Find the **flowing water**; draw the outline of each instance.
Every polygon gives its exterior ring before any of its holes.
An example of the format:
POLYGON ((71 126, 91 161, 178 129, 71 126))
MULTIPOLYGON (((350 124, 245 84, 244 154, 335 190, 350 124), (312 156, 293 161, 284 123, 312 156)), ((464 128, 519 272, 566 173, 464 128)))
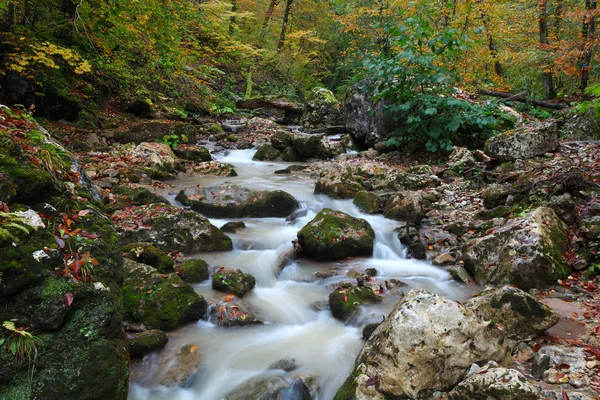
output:
MULTIPOLYGON (((326 306, 330 290, 327 286, 343 280, 353 280, 345 274, 349 271, 377 268, 379 282, 396 278, 406 283, 408 288, 417 287, 460 301, 467 299, 472 293, 452 280, 449 273, 427 263, 405 258, 405 251, 394 230, 399 224, 380 215, 365 215, 349 200, 334 200, 322 195, 313 194, 315 179, 306 174, 278 175, 273 172, 291 165, 286 163, 268 163, 251 161, 255 150, 237 150, 216 157, 219 161, 233 164, 239 176, 232 178, 183 177, 175 183, 174 193, 184 186, 200 184, 206 186, 228 182, 254 189, 284 190, 293 195, 306 210, 306 215, 290 223, 281 218, 241 219, 248 227, 233 235, 234 251, 199 255, 212 266, 235 267, 256 277, 257 287, 243 298, 259 312, 263 325, 241 328, 220 328, 203 320, 170 334, 167 346, 159 352, 146 356, 143 363, 135 367, 129 395, 130 400, 219 400, 250 380, 279 375, 290 381, 296 377, 311 376, 319 388, 316 400, 330 400, 347 377, 362 346, 361 331, 366 323, 378 321, 391 310, 399 298, 387 295, 381 304, 365 308, 346 324, 334 319, 326 306), (320 263, 304 259, 293 260, 280 270, 280 256, 290 250, 298 231, 326 206, 367 220, 376 232, 374 255, 370 258, 356 258, 348 261, 320 263), (158 383, 168 367, 164 360, 175 354, 181 347, 190 344, 198 346, 202 361, 200 368, 182 387, 166 388, 158 383), (286 358, 296 359, 299 368, 290 372, 266 369, 273 363, 286 358), (313 273, 335 268, 339 275, 324 279, 317 279, 313 273)), ((222 298, 223 294, 212 290, 208 280, 194 288, 208 300, 222 298)), ((230 220, 210 219, 213 224, 219 227, 230 220)))

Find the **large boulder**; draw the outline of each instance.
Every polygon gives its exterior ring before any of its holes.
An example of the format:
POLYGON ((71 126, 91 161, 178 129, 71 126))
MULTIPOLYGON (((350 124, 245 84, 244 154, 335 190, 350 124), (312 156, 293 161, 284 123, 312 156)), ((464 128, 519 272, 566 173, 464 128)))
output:
POLYGON ((210 274, 209 270, 208 265, 204 260, 200 259, 193 259, 195 258, 186 260, 176 268, 177 273, 182 280, 187 283, 194 284, 202 282, 208 279, 210 274))
POLYGON ((501 367, 493 362, 489 362, 479 371, 458 384, 449 394, 449 400, 461 400, 465 399, 480 400, 496 399, 501 400, 536 400, 542 397, 539 388, 531 384, 523 374, 516 370, 501 367))
POLYGON ((302 159, 309 159, 315 157, 317 157, 323 136, 324 135, 315 135, 299 134, 299 133, 294 135, 293 140, 293 147, 296 151, 299 158, 302 159))
POLYGON ((162 143, 150 142, 142 142, 132 151, 131 156, 142 160, 144 164, 165 171, 171 171, 177 166, 177 158, 176 156, 168 145, 162 143))
POLYGON ((478 283, 483 284, 500 285, 508 283, 513 284, 524 290, 547 287, 556 283, 557 279, 565 278, 569 273, 569 267, 563 256, 568 244, 566 227, 551 208, 540 207, 521 218, 510 221, 506 224, 489 232, 486 236, 469 241, 463 248, 463 256, 465 267, 474 277, 478 283))
POLYGON ((195 186, 186 188, 180 191, 175 199, 208 217, 217 218, 273 217, 286 217, 298 208, 299 204, 291 195, 283 191, 263 191, 253 190, 229 184, 225 184, 214 187, 199 187, 195 186))
POLYGON ((175 155, 182 159, 191 161, 202 162, 212 161, 212 157, 209 151, 206 147, 202 146, 186 144, 180 144, 172 149, 175 155))
POLYGON ((317 260, 335 260, 352 256, 370 256, 373 252, 373 244, 375 233, 367 221, 363 219, 354 218, 344 213, 326 208, 318 213, 311 221, 298 232, 298 242, 302 249, 302 254, 309 256, 317 260))
POLYGON ((304 112, 302 119, 302 125, 306 128, 310 129, 321 128, 331 126, 337 126, 342 124, 342 113, 341 106, 334 94, 330 90, 323 88, 314 88, 311 92, 307 104, 305 105, 304 112))
POLYGON ((126 244, 140 242, 153 242, 161 248, 167 251, 178 251, 186 253, 195 253, 217 251, 226 251, 232 249, 232 242, 230 238, 213 225, 203 216, 195 212, 168 205, 158 205, 155 204, 136 208, 127 213, 118 213, 113 215, 113 219, 120 227, 123 233, 122 241, 126 244))
POLYGON ((194 322, 206 315, 207 304, 203 297, 197 294, 191 286, 183 281, 175 274, 162 274, 152 267, 126 259, 124 264, 125 278, 123 285, 123 295, 124 311, 130 321, 141 322, 149 328, 167 331, 172 330, 188 322, 194 322))
POLYGON ((371 88, 369 82, 365 80, 354 85, 349 88, 346 98, 345 106, 344 123, 347 128, 359 142, 372 146, 376 143, 389 138, 390 134, 394 131, 397 124, 390 113, 386 111, 384 100, 379 100, 373 106, 373 97, 375 93, 371 88))
POLYGON ((155 329, 134 333, 130 333, 126 334, 127 346, 131 357, 141 357, 153 351, 164 347, 168 341, 168 337, 163 331, 155 329))
POLYGON ((329 296, 329 305, 333 316, 338 319, 346 322, 358 309, 362 305, 372 304, 381 302, 382 298, 375 293, 369 287, 353 285, 349 287, 337 287, 329 296))
MULTIPOLYGON (((351 399, 416 398, 426 398, 436 391, 449 391, 461 381, 473 363, 497 362, 504 366, 512 364, 511 351, 517 342, 509 338, 502 325, 508 323, 512 315, 499 312, 494 322, 477 313, 481 304, 462 304, 419 289, 413 289, 395 307, 388 317, 375 329, 357 358, 355 371, 338 392, 337 398, 351 399)), ((538 327, 546 329, 551 325, 547 324, 538 327)))
POLYGON ((567 135, 565 136, 570 140, 595 140, 600 139, 600 119, 597 114, 595 109, 592 106, 592 108, 582 113, 573 113, 572 109, 567 110, 566 121, 561 130, 567 135))
POLYGON ((266 161, 273 161, 279 159, 281 155, 280 151, 268 144, 264 144, 259 147, 256 153, 253 158, 253 160, 266 161))
POLYGON ((406 192, 394 195, 388 200, 384 211, 384 215, 386 218, 404 221, 414 224, 419 225, 425 216, 426 206, 427 201, 424 198, 422 192, 406 192))
POLYGON ((544 122, 538 124, 516 129, 499 134, 491 138, 486 142, 485 149, 485 153, 494 158, 501 160, 510 161, 520 159, 527 159, 535 157, 558 148, 559 144, 558 125, 554 122, 544 122))

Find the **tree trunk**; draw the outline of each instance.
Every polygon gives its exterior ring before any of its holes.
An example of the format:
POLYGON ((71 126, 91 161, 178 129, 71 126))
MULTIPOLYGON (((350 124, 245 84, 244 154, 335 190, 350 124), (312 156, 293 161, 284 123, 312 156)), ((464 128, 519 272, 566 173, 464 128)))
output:
POLYGON ((284 14, 282 24, 282 28, 280 37, 278 45, 278 52, 281 52, 284 46, 287 29, 288 22, 292 4, 294 0, 286 0, 286 2, 284 14))
POLYGON ((589 79, 589 72, 591 67, 592 55, 592 42, 595 35, 596 26, 595 25, 597 2, 596 0, 585 0, 585 11, 584 20, 582 26, 582 35, 584 55, 582 59, 581 76, 580 90, 583 91, 587 88, 589 79))
MULTIPOLYGON (((494 61, 494 68, 495 72, 499 77, 503 77, 504 75, 503 67, 498 59, 498 53, 496 45, 493 37, 490 31, 488 21, 489 23, 489 17, 483 9, 480 18, 482 20, 485 34, 488 41, 488 48, 491 54, 494 61)), ((478 0, 478 3, 483 7, 483 0, 478 0)))
POLYGON ((544 92, 544 99, 548 100, 552 99, 556 96, 553 81, 553 77, 552 72, 548 70, 549 66, 545 64, 549 62, 548 51, 549 42, 548 37, 548 27, 547 0, 538 0, 539 22, 539 38, 540 48, 544 55, 542 69, 543 69, 542 76, 542 80, 544 92))
POLYGON ((270 3, 269 7, 266 12, 262 27, 260 35, 260 42, 261 46, 264 45, 264 42, 267 28, 270 20, 274 12, 276 6, 279 4, 280 0, 271 0, 270 3))
POLYGON ((232 0, 231 5, 231 10, 232 14, 230 18, 229 25, 229 35, 231 36, 233 35, 235 31, 236 17, 237 9, 238 11, 237 4, 237 0, 232 0))

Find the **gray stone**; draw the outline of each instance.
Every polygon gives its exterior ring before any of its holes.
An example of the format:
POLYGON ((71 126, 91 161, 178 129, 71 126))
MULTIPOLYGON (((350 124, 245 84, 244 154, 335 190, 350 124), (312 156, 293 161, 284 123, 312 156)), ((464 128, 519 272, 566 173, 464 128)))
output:
POLYGON ((547 152, 555 150, 559 146, 558 127, 556 123, 551 121, 528 126, 499 134, 489 139, 486 144, 485 149, 486 154, 492 157, 500 160, 509 161, 520 159, 527 159, 542 155, 547 152))

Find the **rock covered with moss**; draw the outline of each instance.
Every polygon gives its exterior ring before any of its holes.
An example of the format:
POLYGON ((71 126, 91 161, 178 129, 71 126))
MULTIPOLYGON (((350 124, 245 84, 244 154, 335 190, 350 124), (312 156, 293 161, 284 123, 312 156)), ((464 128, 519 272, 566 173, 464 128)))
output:
POLYGON ((234 221, 232 222, 228 222, 221 227, 221 230, 226 233, 235 233, 240 230, 246 228, 246 226, 244 222, 240 221, 234 221))
POLYGON ((187 283, 194 284, 202 282, 208 279, 210 274, 209 270, 208 265, 205 260, 199 259, 188 259, 178 266, 176 268, 177 273, 182 280, 187 283))
POLYGON ((105 207, 106 212, 110 213, 119 210, 132 206, 137 206, 158 203, 168 204, 168 202, 165 198, 154 193, 144 187, 139 187, 128 185, 119 185, 112 190, 108 197, 108 203, 105 207))
POLYGON ((153 351, 164 347, 168 341, 167 335, 163 331, 156 329, 135 333, 130 333, 126 334, 126 340, 130 356, 133 357, 140 357, 153 351))
POLYGON ((244 273, 238 269, 228 269, 221 267, 213 274, 212 283, 212 287, 213 289, 233 294, 239 297, 242 297, 254 288, 256 284, 255 278, 251 275, 244 273))
POLYGON ((249 304, 243 300, 235 296, 230 295, 223 301, 217 301, 209 306, 209 321, 220 327, 241 327, 262 324, 263 322, 259 317, 257 311, 249 304))
POLYGON ((281 153, 277 149, 272 146, 268 144, 264 144, 259 147, 256 153, 253 158, 253 160, 264 161, 273 161, 278 159, 281 157, 281 153))
POLYGON ((418 225, 421 223, 425 215, 429 201, 425 199, 421 192, 406 192, 404 193, 399 193, 390 197, 385 206, 384 215, 386 218, 404 221, 418 225))
POLYGON ((179 144, 173 148, 173 151, 176 156, 184 160, 199 162, 211 161, 212 157, 209 151, 206 147, 197 145, 183 144, 179 144))
POLYGON ((167 331, 172 330, 188 322, 194 322, 206 315, 207 304, 203 297, 197 294, 192 287, 175 274, 162 274, 152 267, 126 259, 124 264, 125 274, 123 285, 123 301, 125 314, 130 321, 141 322, 149 328, 167 331))
POLYGON ((326 208, 318 213, 313 219, 298 232, 298 243, 301 248, 301 254, 319 260, 335 260, 355 256, 368 256, 372 254, 375 235, 374 231, 366 220, 352 217, 342 212, 326 208))
POLYGON ((554 150, 560 145, 559 138, 558 125, 554 122, 545 122, 535 125, 528 126, 499 134, 491 138, 486 142, 485 149, 485 153, 490 156, 497 159, 507 161, 532 158, 554 150))
POLYGON ((174 206, 153 204, 113 214, 113 219, 119 226, 123 233, 122 241, 126 244, 140 242, 152 242, 166 251, 178 251, 186 253, 195 253, 217 251, 226 251, 232 249, 232 243, 230 238, 213 225, 203 216, 191 210, 185 210, 174 206))
POLYGON ((122 400, 127 398, 129 357, 121 327, 122 311, 121 283, 123 278, 121 250, 118 237, 111 224, 98 210, 97 193, 77 161, 30 118, 23 113, 0 107, 0 173, 1 201, 7 204, 0 219, 0 288, 0 321, 11 321, 17 329, 31 329, 37 349, 34 369, 23 347, 14 355, 10 348, 13 338, 9 330, 0 327, 0 398, 13 399, 42 398, 52 400, 71 398, 89 399, 101 397, 122 400), (61 215, 59 209, 69 211, 61 215))
POLYGON ((238 175, 233 166, 229 164, 216 161, 207 161, 203 162, 198 162, 190 164, 186 171, 188 174, 195 175, 222 176, 233 177, 238 176, 238 175))
POLYGON ((188 206, 194 210, 204 215, 212 218, 277 217, 286 217, 295 211, 299 205, 296 199, 288 193, 283 191, 267 191, 253 190, 230 184, 224 184, 219 186, 207 187, 189 187, 181 190, 175 199, 188 206))
POLYGON ((123 246, 124 257, 156 268, 160 273, 164 273, 166 274, 174 272, 173 265, 174 267, 174 261, 164 252, 150 243, 146 242, 139 243, 133 243, 123 246))
POLYGON ((310 129, 321 128, 329 126, 338 126, 342 124, 342 108, 340 103, 335 96, 330 90, 323 88, 314 88, 311 92, 307 104, 305 105, 304 112, 302 119, 302 124, 306 128, 310 129))
MULTIPOLYGON (((517 341, 510 339, 513 335, 504 330, 502 324, 508 323, 513 314, 494 313, 494 321, 484 317, 485 312, 478 312, 494 300, 487 295, 482 302, 462 304, 416 288, 407 294, 395 307, 387 318, 375 329, 357 358, 355 370, 338 392, 335 399, 388 398, 422 398, 436 391, 449 391, 462 381, 473 363, 494 361, 502 365, 512 365, 511 352, 517 341), (377 377, 377 385, 369 384, 373 376, 377 377)), ((553 321, 532 314, 530 321, 538 333, 552 326, 553 321)))
POLYGON ((144 164, 150 166, 157 168, 160 170, 169 172, 174 170, 178 166, 177 158, 169 146, 163 143, 151 142, 143 142, 133 149, 132 156, 144 160, 144 164))
POLYGON ((540 207, 523 217, 510 221, 505 225, 490 231, 486 236, 469 241, 463 248, 463 256, 465 267, 480 284, 500 285, 510 283, 524 290, 547 287, 568 276, 570 269, 564 258, 563 254, 567 249, 567 228, 551 208, 540 207))
POLYGON ((368 287, 361 287, 354 285, 352 286, 343 288, 341 287, 336 288, 329 296, 329 305, 333 316, 339 320, 346 321, 362 306, 381 302, 382 298, 375 293, 368 287))

